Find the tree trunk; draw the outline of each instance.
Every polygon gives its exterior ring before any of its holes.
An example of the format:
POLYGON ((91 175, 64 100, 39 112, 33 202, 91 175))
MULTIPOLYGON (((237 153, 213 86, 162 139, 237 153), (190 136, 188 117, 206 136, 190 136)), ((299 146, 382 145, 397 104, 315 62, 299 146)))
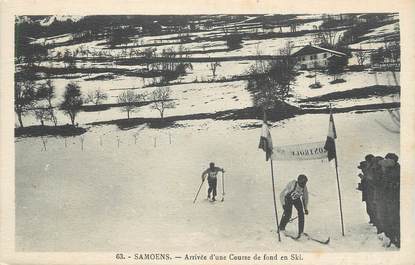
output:
POLYGON ((131 118, 130 117, 130 112, 131 111, 127 110, 127 119, 131 118))
POLYGON ((25 127, 23 126, 22 117, 22 113, 20 112, 17 113, 19 123, 21 128, 25 127))
POLYGON ((266 109, 267 108, 263 107, 263 120, 266 124, 267 120, 267 116, 266 109))
POLYGON ((70 117, 72 125, 75 126, 75 122, 74 124, 75 120, 75 114, 71 113, 70 112, 70 117))
POLYGON ((48 99, 49 107, 49 112, 52 120, 54 124, 54 126, 57 126, 57 119, 54 113, 53 107, 52 104, 50 96, 48 99))
POLYGON ((54 112, 53 108, 50 108, 49 111, 49 113, 51 117, 51 119, 54 124, 54 126, 57 126, 57 119, 54 113, 54 112))

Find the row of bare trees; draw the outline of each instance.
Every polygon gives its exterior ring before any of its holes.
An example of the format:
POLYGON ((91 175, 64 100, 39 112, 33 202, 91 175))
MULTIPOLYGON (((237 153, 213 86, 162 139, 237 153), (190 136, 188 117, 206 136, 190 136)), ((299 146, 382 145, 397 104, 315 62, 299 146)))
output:
POLYGON ((150 105, 151 108, 157 110, 160 114, 161 119, 164 120, 164 113, 166 109, 170 109, 176 106, 175 102, 171 98, 171 91, 170 87, 164 86, 156 88, 153 92, 148 95, 142 93, 142 94, 134 92, 134 90, 130 89, 123 92, 117 97, 117 101, 121 106, 121 110, 127 113, 127 119, 130 119, 130 113, 135 111, 135 109, 143 103, 148 96, 151 102, 150 105))
MULTIPOLYGON (((53 102, 56 97, 56 88, 51 80, 47 79, 43 84, 36 84, 33 80, 15 81, 15 98, 14 107, 19 123, 20 127, 24 127, 23 121, 23 117, 29 114, 33 114, 43 127, 45 121, 51 121, 56 127, 58 123, 56 112, 56 108, 62 110, 70 119, 72 125, 75 125, 75 120, 77 115, 81 110, 84 103, 92 103, 99 106, 104 101, 108 99, 108 94, 99 89, 90 92, 84 97, 78 84, 71 82, 66 85, 62 100, 54 106, 53 102)), ((171 98, 171 89, 168 87, 158 87, 153 92, 148 95, 136 93, 131 89, 125 91, 118 95, 117 100, 121 107, 121 110, 127 113, 127 118, 130 119, 130 113, 137 107, 143 103, 147 96, 151 102, 150 107, 156 110, 160 113, 161 119, 164 119, 164 113, 166 109, 175 108, 175 103, 171 98)))
POLYGON ((399 42, 391 41, 386 41, 383 46, 373 50, 365 50, 361 48, 354 53, 357 60, 359 66, 364 67, 366 62, 369 60, 372 67, 383 66, 386 68, 400 68, 400 46, 399 42))
POLYGON ((43 125, 45 121, 51 121, 56 127, 58 122, 56 115, 55 108, 58 107, 66 114, 70 117, 72 125, 75 125, 75 118, 83 103, 80 87, 74 82, 69 83, 65 88, 65 90, 62 101, 56 106, 53 105, 53 100, 56 96, 55 92, 56 88, 51 80, 47 79, 44 83, 38 85, 32 80, 15 81, 15 95, 14 108, 19 121, 20 127, 24 127, 22 117, 31 113, 34 114, 36 119, 43 125))
POLYGON ((154 84, 158 85, 159 84, 164 85, 184 74, 188 71, 193 69, 192 64, 185 59, 189 57, 189 50, 181 45, 180 45, 178 49, 168 48, 162 49, 161 53, 156 53, 156 48, 150 47, 143 50, 135 49, 123 49, 116 57, 110 52, 101 50, 97 52, 91 51, 81 48, 71 51, 65 48, 64 52, 57 51, 55 58, 58 60, 62 60, 66 68, 71 69, 76 68, 75 63, 78 55, 85 56, 99 57, 114 58, 139 58, 143 59, 142 62, 145 66, 144 72, 150 73, 154 80, 154 84))

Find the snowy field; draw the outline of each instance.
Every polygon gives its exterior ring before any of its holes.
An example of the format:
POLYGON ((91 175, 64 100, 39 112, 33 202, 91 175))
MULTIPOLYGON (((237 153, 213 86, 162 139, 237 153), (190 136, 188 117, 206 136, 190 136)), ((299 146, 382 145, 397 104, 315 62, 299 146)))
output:
POLYGON ((350 47, 348 48, 355 49, 359 49, 370 50, 377 49, 382 47, 386 47, 384 42, 385 38, 395 34, 399 33, 399 22, 395 22, 395 23, 388 24, 377 28, 372 29, 370 32, 362 36, 364 38, 370 38, 354 44, 348 46, 350 47))
MULTIPOLYGON (((84 151, 81 150, 80 137, 67 138, 67 149, 63 138, 48 137, 47 151, 41 151, 41 138, 16 138, 16 251, 112 251, 119 248, 125 251, 217 251, 348 251, 384 251, 373 227, 369 225, 360 193, 356 189, 359 179, 357 165, 367 153, 384 156, 388 152, 399 153, 399 134, 394 134, 382 128, 377 122, 392 127, 387 111, 339 114, 334 117, 338 136, 337 145, 342 193, 345 228, 345 237, 341 237, 341 230, 334 167, 331 163, 321 161, 299 162, 275 162, 277 195, 287 183, 302 172, 309 177, 310 213, 306 218, 305 231, 313 235, 331 236, 331 243, 326 246, 309 241, 298 242, 285 238, 279 243, 276 236, 269 164, 265 162, 264 153, 257 148, 261 128, 247 129, 242 126, 261 123, 256 120, 224 121, 202 120, 181 122, 182 127, 159 130, 145 128, 122 131, 113 126, 91 127, 84 136, 84 151), (211 160, 225 169, 226 194, 225 201, 212 204, 206 201, 206 184, 195 205, 192 201, 201 182, 200 175, 211 160), (134 133, 138 136, 134 142, 134 133)), ((274 145, 320 141, 326 140, 329 115, 316 115, 305 115, 274 123, 271 131, 274 145)), ((287 225, 287 230, 296 231, 297 222, 287 225)), ((278 200, 278 212, 281 218, 282 210, 278 200)), ((218 190, 221 195, 222 186, 219 181, 218 190)))
MULTIPOLYGON (((311 33, 296 37, 273 38, 258 40, 244 40, 242 45, 243 47, 239 49, 209 53, 208 55, 201 51, 212 49, 227 49, 226 41, 217 41, 195 42, 180 44, 171 44, 172 41, 164 42, 167 44, 160 46, 156 46, 155 40, 154 40, 147 44, 154 45, 154 46, 150 48, 155 48, 155 52, 159 57, 163 50, 171 49, 175 51, 179 51, 180 47, 190 51, 198 51, 201 53, 194 53, 189 55, 189 57, 213 57, 242 56, 257 55, 259 50, 261 55, 274 55, 279 54, 279 50, 286 47, 287 43, 292 43, 299 47, 313 43, 317 34, 309 34, 311 33)), ((91 53, 97 53, 101 52, 114 57, 125 57, 121 54, 130 54, 131 50, 137 50, 142 51, 148 47, 138 47, 133 48, 133 43, 118 49, 110 49, 103 45, 106 41, 102 40, 99 41, 93 41, 85 43, 62 46, 51 49, 51 54, 56 55, 59 51, 62 55, 67 50, 73 52, 76 50, 87 50, 91 53)), ((339 30, 336 36, 336 43, 343 34, 344 30, 339 30)), ((219 37, 224 36, 224 32, 218 32, 219 37)), ((86 57, 86 55, 78 54, 79 57, 86 57)), ((145 41, 151 41, 147 37, 145 41)), ((143 40, 140 40, 140 45, 143 40)))
MULTIPOLYGON (((172 93, 171 97, 176 101, 176 108, 165 110, 165 116, 183 115, 199 113, 213 113, 217 111, 236 109, 240 109, 252 106, 250 95, 246 90, 245 81, 237 81, 233 82, 219 83, 184 84, 171 86, 172 93)), ((83 91, 93 91, 94 89, 101 88, 110 95, 107 103, 116 103, 118 95, 124 91, 120 90, 110 90, 106 88, 105 83, 109 86, 113 85, 120 88, 125 88, 141 78, 130 77, 132 78, 123 78, 112 80, 108 82, 98 81, 80 82, 83 91)), ((92 122, 127 118, 127 114, 118 107, 114 107, 107 110, 101 111, 87 112, 83 111, 78 114, 76 120, 80 124, 84 124, 92 122)), ((130 117, 135 117, 157 118, 161 116, 158 111, 151 108, 149 104, 135 109, 130 117)), ((70 122, 69 117, 64 115, 63 111, 56 111, 59 124, 65 124, 70 122)), ((26 125, 39 124, 33 115, 28 115, 23 118, 26 125)), ((149 94, 157 88, 155 87, 137 89, 136 92, 144 94, 149 94)), ((63 88, 69 81, 62 79, 61 93, 63 94, 63 88)), ((58 96, 55 100, 58 102, 62 99, 58 96)), ((49 124, 50 122, 44 123, 49 124)))
MULTIPOLYGON (((222 83, 197 83, 183 84, 170 86, 172 91, 172 97, 177 104, 175 108, 166 110, 166 116, 185 115, 199 113, 212 113, 218 111, 240 109, 253 106, 250 95, 246 89, 246 81, 235 81, 222 83)), ((396 86, 395 78, 399 86, 400 80, 400 73, 395 71, 395 77, 392 72, 379 72, 370 74, 366 71, 360 72, 346 72, 342 76, 346 83, 330 84, 332 77, 324 73, 317 72, 317 81, 322 84, 322 88, 312 89, 308 86, 313 84, 315 79, 305 77, 309 75, 314 75, 314 71, 303 71, 297 78, 292 87, 293 98, 290 98, 290 103, 297 104, 298 99, 319 96, 330 93, 377 85, 396 86)), ((117 103, 117 96, 126 89, 134 88, 137 93, 148 94, 157 88, 151 87, 142 88, 143 85, 152 83, 149 79, 126 76, 119 76, 109 80, 95 80, 85 81, 85 77, 70 79, 60 78, 52 79, 56 89, 56 97, 53 102, 57 105, 62 99, 65 86, 70 82, 75 82, 79 84, 84 95, 95 90, 100 89, 109 95, 108 100, 104 103, 117 103)), ((107 110, 91 112, 80 112, 75 120, 80 124, 126 118, 126 113, 116 106, 107 110)), ((218 78, 225 76, 230 76, 239 72, 240 74, 252 64, 244 61, 239 63, 231 62, 224 62, 218 69, 218 78)), ((207 65, 197 63, 192 72, 183 77, 183 83, 198 78, 204 79, 212 78, 207 65)), ((353 101, 348 100, 334 102, 334 107, 341 107, 380 103, 383 103, 383 98, 372 97, 353 101)), ((131 113, 132 117, 158 117, 159 113, 148 105, 136 109, 135 113, 131 113)), ((33 115, 28 115, 24 117, 25 126, 39 124, 33 115)), ((61 112, 57 111, 58 124, 66 124, 71 120, 61 112)), ((45 124, 52 124, 50 121, 45 124)))
POLYGON ((358 72, 344 72, 341 76, 346 82, 342 83, 332 84, 328 83, 333 81, 333 77, 325 73, 317 72, 317 81, 321 83, 322 87, 317 89, 312 89, 308 87, 315 82, 315 77, 309 78, 304 76, 316 74, 312 71, 304 71, 301 75, 297 77, 295 84, 293 87, 293 94, 298 98, 303 98, 319 96, 330 93, 335 92, 345 91, 357 88, 362 88, 376 85, 393 86, 400 85, 400 72, 380 72, 370 73, 366 71, 358 72))

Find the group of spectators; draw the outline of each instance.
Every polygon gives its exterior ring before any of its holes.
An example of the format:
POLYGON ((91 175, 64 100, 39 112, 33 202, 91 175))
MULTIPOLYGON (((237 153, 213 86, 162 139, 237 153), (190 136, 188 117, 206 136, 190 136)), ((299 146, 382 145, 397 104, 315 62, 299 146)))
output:
POLYGON ((400 249, 400 166, 398 162, 398 156, 393 153, 388 153, 384 158, 380 156, 375 156, 371 154, 365 156, 365 160, 361 162, 358 168, 363 172, 358 174, 361 179, 357 189, 362 192, 362 201, 366 202, 366 209, 369 216, 369 223, 376 227, 379 237, 387 237, 386 246, 388 247, 393 244, 400 249))

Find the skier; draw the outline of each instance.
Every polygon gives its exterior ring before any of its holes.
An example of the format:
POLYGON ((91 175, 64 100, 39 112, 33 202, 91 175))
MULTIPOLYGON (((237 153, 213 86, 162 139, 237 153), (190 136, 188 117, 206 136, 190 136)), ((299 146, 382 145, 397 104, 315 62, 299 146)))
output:
POLYGON ((217 175, 220 170, 223 174, 225 172, 223 168, 216 167, 213 161, 209 164, 209 168, 208 168, 204 171, 203 172, 201 178, 202 176, 202 181, 204 181, 207 175, 208 182, 209 186, 208 193, 208 199, 212 198, 211 197, 210 195, 213 191, 212 201, 216 201, 215 196, 216 198, 217 192, 216 188, 217 186, 217 175))
POLYGON ((280 195, 280 198, 284 211, 283 215, 280 222, 280 229, 285 235, 285 229, 286 225, 291 217, 293 204, 297 210, 298 214, 298 234, 297 238, 300 238, 303 233, 304 227, 304 212, 307 216, 308 212, 307 206, 308 202, 308 191, 306 185, 308 178, 303 174, 298 176, 297 180, 290 181, 280 195))

